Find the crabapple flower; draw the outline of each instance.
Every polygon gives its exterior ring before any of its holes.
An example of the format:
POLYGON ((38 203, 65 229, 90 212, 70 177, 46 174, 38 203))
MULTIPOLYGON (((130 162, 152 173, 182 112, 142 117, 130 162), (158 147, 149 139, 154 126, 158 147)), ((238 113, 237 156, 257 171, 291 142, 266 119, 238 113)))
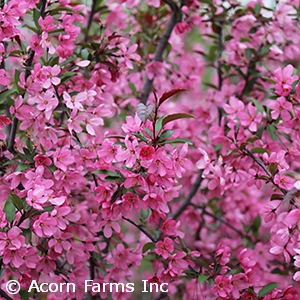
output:
POLYGON ((174 251, 174 247, 173 242, 170 238, 167 237, 162 241, 157 242, 155 248, 154 252, 159 255, 160 255, 165 259, 167 259, 172 252, 174 251))
POLYGON ((294 75, 292 77, 292 75, 294 71, 294 67, 290 64, 287 66, 282 70, 280 69, 275 72, 274 77, 274 78, 276 82, 275 88, 275 92, 279 95, 284 97, 288 96, 288 95, 292 89, 292 85, 298 78, 298 76, 294 75))
POLYGON ((33 224, 33 229, 37 236, 42 237, 49 237, 53 235, 55 230, 55 226, 57 225, 56 219, 49 215, 48 212, 43 212, 39 217, 33 224))
POLYGON ((268 107, 272 110, 271 113, 272 119, 274 119, 276 120, 279 116, 283 119, 281 120, 287 121, 291 119, 291 116, 289 111, 292 111, 292 105, 290 102, 286 101, 285 97, 279 97, 276 101, 272 100, 268 100, 266 103, 268 107))
POLYGON ((212 292, 217 293, 220 297, 224 297, 225 298, 232 290, 232 285, 230 279, 223 276, 217 276, 215 279, 215 284, 212 288, 212 292))

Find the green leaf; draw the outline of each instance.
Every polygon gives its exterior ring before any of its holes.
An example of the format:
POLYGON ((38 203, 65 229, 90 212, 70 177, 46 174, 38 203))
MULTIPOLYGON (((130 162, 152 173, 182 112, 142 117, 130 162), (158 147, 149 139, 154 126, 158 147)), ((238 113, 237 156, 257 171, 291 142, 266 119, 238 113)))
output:
POLYGON ((32 230, 25 228, 23 228, 22 231, 23 235, 25 236, 26 244, 30 244, 31 242, 32 234, 32 230))
POLYGON ((6 98, 16 92, 16 88, 15 90, 14 88, 9 90, 5 90, 1 92, 0 93, 0 101, 6 98))
POLYGON ((265 76, 262 76, 260 77, 264 80, 266 80, 272 83, 272 84, 276 84, 276 81, 270 78, 265 76))
POLYGON ((264 46, 259 50, 259 55, 263 56, 264 55, 268 53, 270 49, 270 47, 273 45, 269 44, 264 46))
POLYGON ((263 297, 270 293, 273 290, 279 285, 277 282, 270 282, 261 289, 258 294, 259 297, 263 297))
POLYGON ((264 109, 262 105, 254 98, 250 97, 252 98, 249 98, 255 105, 257 108, 259 112, 264 113, 264 109))
POLYGON ((250 61, 252 60, 252 53, 250 49, 248 47, 245 51, 247 59, 250 61))
POLYGON ((258 232, 261 225, 261 218, 259 214, 255 219, 251 227, 251 229, 254 235, 255 236, 257 237, 258 236, 258 232))
POLYGON ((196 262, 200 264, 207 269, 210 270, 210 267, 206 262, 199 259, 197 259, 196 262))
POLYGON ((268 153, 268 151, 266 149, 258 147, 254 147, 256 148, 252 148, 251 151, 250 149, 251 153, 268 153))
POLYGON ((147 243, 143 246, 142 251, 142 253, 144 253, 149 250, 153 250, 155 248, 155 244, 152 242, 148 242, 150 243, 147 243))
POLYGON ((194 115, 185 113, 176 113, 174 114, 173 114, 165 116, 163 120, 162 121, 162 127, 163 127, 168 123, 172 121, 184 118, 197 118, 194 115))
POLYGON ((149 128, 144 128, 144 130, 149 137, 152 138, 152 134, 151 130, 147 129, 149 128))
POLYGON ((38 29, 41 29, 40 25, 38 24, 38 20, 40 17, 40 13, 37 9, 33 9, 33 18, 35 25, 38 29))
POLYGON ((155 126, 155 131, 158 132, 162 129, 163 125, 162 126, 163 119, 166 117, 164 116, 160 118, 159 118, 156 123, 155 126))
POLYGON ((23 90, 18 84, 20 80, 20 72, 17 68, 15 71, 14 80, 15 85, 17 89, 20 94, 24 91, 23 90))
POLYGON ((237 269, 232 269, 227 273, 230 274, 237 274, 242 273, 245 271, 241 268, 237 269))
POLYGON ((133 94, 136 95, 137 91, 136 87, 135 86, 132 82, 128 82, 128 84, 133 94))
POLYGON ((20 295, 22 300, 29 300, 30 296, 29 292, 26 290, 22 289, 19 291, 19 295, 20 295))
POLYGON ((22 164, 18 165, 18 166, 16 170, 17 171, 21 172, 22 171, 32 167, 31 165, 27 164, 22 164))
POLYGON ((9 197, 10 197, 11 201, 16 208, 20 211, 24 209, 24 206, 23 202, 19 196, 15 194, 11 193, 9 197))
POLYGON ((120 177, 120 175, 118 173, 107 170, 96 170, 91 173, 93 174, 103 174, 114 177, 120 177))
POLYGON ((198 282, 199 284, 203 284, 210 276, 209 275, 201 274, 198 276, 198 282))
POLYGON ((267 130, 273 141, 275 141, 277 138, 276 132, 276 128, 272 125, 268 124, 267 126, 267 130))
POLYGON ((77 58, 74 56, 70 57, 72 58, 67 59, 61 63, 60 62, 60 66, 64 66, 69 63, 71 62, 75 62, 73 61, 77 58))
POLYGON ((59 78, 60 78, 62 82, 66 81, 71 78, 78 73, 76 72, 66 72, 59 76, 59 78))
POLYGON ((163 144, 168 144, 183 143, 187 143, 188 145, 192 145, 194 144, 190 141, 186 139, 182 138, 175 138, 177 139, 167 140, 162 143, 163 144))
POLYGON ((186 89, 173 89, 173 90, 166 92, 160 97, 158 105, 159 106, 165 102, 166 100, 175 95, 181 92, 186 91, 186 89))
POLYGON ((141 139, 142 141, 147 142, 148 142, 148 139, 144 136, 142 132, 136 133, 138 132, 134 132, 131 134, 141 139))
POLYGON ((16 209, 13 203, 12 204, 12 200, 11 197, 9 197, 6 202, 4 206, 4 210, 3 210, 6 215, 6 218, 8 222, 12 222, 14 220, 16 212, 16 209))
POLYGON ((165 130, 165 132, 164 130, 160 136, 160 139, 163 140, 165 140, 174 134, 174 130, 165 130))
POLYGON ((261 10, 261 6, 260 3, 256 3, 254 11, 255 13, 255 15, 259 15, 261 10))

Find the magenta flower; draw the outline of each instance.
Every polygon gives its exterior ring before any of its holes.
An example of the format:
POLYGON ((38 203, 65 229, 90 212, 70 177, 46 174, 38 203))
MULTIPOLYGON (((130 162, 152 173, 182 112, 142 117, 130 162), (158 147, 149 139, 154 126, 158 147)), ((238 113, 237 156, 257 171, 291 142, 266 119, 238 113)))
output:
POLYGON ((291 119, 291 116, 289 111, 292 111, 292 105, 290 102, 286 101, 285 97, 279 97, 276 101, 272 100, 268 100, 266 103, 267 105, 272 111, 271 113, 272 119, 277 119, 279 115, 283 119, 281 120, 287 121, 291 119))
POLYGON ((54 164, 55 166, 65 172, 67 171, 68 166, 72 164, 75 160, 73 156, 71 155, 71 151, 65 148, 61 149, 57 149, 55 153, 53 154, 54 164))
POLYGON ((167 259, 174 250, 174 248, 173 241, 169 238, 167 237, 162 241, 157 242, 155 248, 154 252, 159 255, 160 255, 165 259, 167 259))
POLYGON ((139 153, 139 155, 140 159, 145 160, 149 160, 153 159, 155 151, 155 150, 152 146, 148 146, 146 145, 142 147, 139 153))
POLYGON ((43 212, 39 217, 33 224, 33 229, 37 236, 42 237, 49 237, 53 235, 55 231, 55 228, 57 224, 56 219, 51 216, 50 216, 48 212, 43 212))
POLYGON ((278 95, 286 97, 290 92, 292 89, 292 85, 298 78, 298 76, 294 75, 292 75, 294 71, 294 67, 290 64, 287 66, 282 70, 277 70, 274 75, 276 83, 275 87, 275 91, 278 95))
POLYGON ((227 278, 223 276, 217 276, 215 279, 215 284, 212 288, 212 292, 217 293, 220 297, 224 297, 225 298, 232 290, 232 285, 230 279, 227 278))

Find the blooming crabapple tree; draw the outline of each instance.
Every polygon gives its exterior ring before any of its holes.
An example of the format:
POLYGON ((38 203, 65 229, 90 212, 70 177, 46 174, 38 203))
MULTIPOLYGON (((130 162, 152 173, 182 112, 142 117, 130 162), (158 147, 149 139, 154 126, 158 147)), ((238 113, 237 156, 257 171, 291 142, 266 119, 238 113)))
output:
POLYGON ((295 0, 277 1, 272 9, 265 7, 262 1, 250 1, 245 7, 236 1, 203 0, 171 1, 146 0, 73 2, 69 0, 10 0, 1 2, 0 85, 0 136, 1 144, 0 213, 1 299, 197 299, 298 299, 300 294, 300 129, 300 87, 297 69, 300 65, 299 32, 300 2, 295 0), (40 283, 76 283, 76 291, 42 294, 27 291, 33 279, 40 283), (84 280, 100 284, 135 282, 134 292, 118 291, 85 292, 84 280), (168 293, 142 293, 142 279, 154 283, 168 283, 168 293), (9 279, 19 279, 21 291, 12 298, 4 287, 9 279))

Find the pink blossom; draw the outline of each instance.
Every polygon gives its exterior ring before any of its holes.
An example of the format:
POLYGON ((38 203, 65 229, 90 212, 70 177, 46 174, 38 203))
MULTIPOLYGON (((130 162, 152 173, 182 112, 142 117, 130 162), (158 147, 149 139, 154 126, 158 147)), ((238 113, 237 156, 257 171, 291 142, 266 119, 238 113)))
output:
POLYGON ((294 75, 292 76, 294 69, 295 68, 291 65, 287 65, 283 70, 277 70, 274 75, 276 83, 275 87, 275 91, 278 95, 286 97, 290 92, 292 88, 292 84, 298 79, 298 76, 294 75))
POLYGON ((163 241, 160 241, 156 243, 155 250, 154 250, 156 254, 160 255, 165 259, 167 259, 169 256, 174 250, 174 246, 172 241, 170 238, 166 237, 163 241))
POLYGON ((71 155, 71 151, 65 148, 61 149, 57 149, 55 153, 53 154, 54 164, 55 166, 65 172, 67 171, 68 166, 74 162, 75 160, 73 156, 71 155))
POLYGON ((212 292, 217 293, 221 297, 225 297, 232 291, 232 287, 230 279, 227 278, 223 276, 217 276, 215 279, 215 284, 212 288, 212 292))
POLYGON ((285 97, 279 97, 276 101, 270 100, 269 99, 266 103, 268 107, 272 109, 271 115, 273 119, 277 119, 279 115, 285 121, 287 121, 291 119, 291 115, 290 115, 289 111, 292 111, 292 105, 290 102, 286 101, 285 97))
POLYGON ((149 160, 153 159, 155 151, 155 150, 152 146, 148 146, 146 145, 142 147, 139 153, 139 155, 140 159, 145 160, 149 160))
POLYGON ((55 230, 55 226, 57 225, 56 219, 50 216, 48 212, 43 212, 39 217, 33 224, 33 229, 37 236, 42 237, 49 237, 53 235, 55 230))

